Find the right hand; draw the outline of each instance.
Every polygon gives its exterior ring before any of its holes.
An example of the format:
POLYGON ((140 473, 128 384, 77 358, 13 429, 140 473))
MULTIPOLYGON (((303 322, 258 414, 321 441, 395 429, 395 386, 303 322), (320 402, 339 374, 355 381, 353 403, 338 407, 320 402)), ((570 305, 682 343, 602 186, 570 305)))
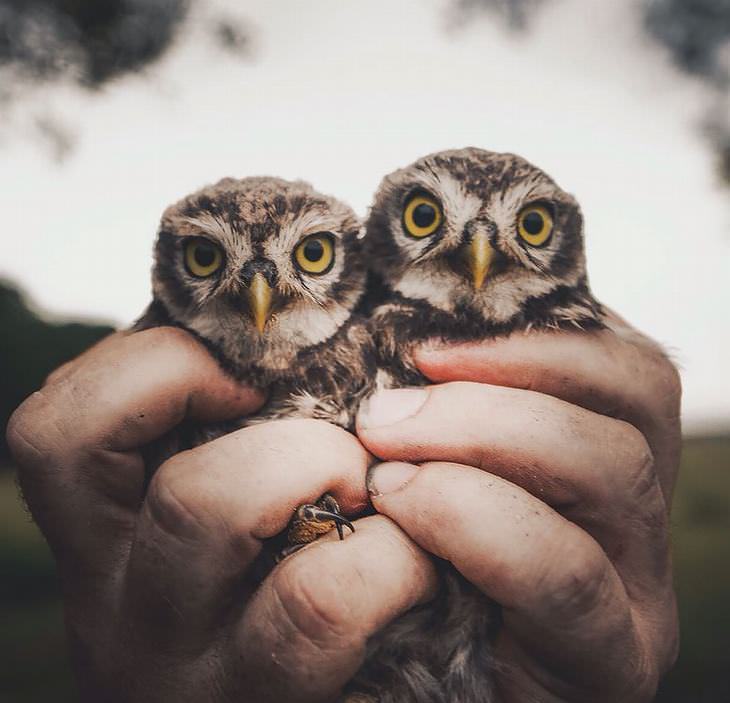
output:
POLYGON ((358 512, 367 502, 364 477, 370 457, 352 435, 329 424, 310 420, 290 420, 254 425, 175 456, 161 466, 145 492, 141 449, 186 419, 209 424, 256 411, 264 398, 229 379, 199 344, 180 329, 160 328, 137 333, 114 335, 52 375, 47 385, 19 407, 8 426, 8 441, 19 468, 20 483, 32 513, 53 551, 61 576, 68 632, 84 701, 321 701, 333 698, 362 663, 367 638, 400 613, 432 596, 437 584, 431 561, 388 518, 377 516, 357 521, 357 531, 340 543, 327 536, 285 560, 258 586, 251 577, 251 567, 265 539, 284 530, 296 506, 331 492, 347 515, 358 512))

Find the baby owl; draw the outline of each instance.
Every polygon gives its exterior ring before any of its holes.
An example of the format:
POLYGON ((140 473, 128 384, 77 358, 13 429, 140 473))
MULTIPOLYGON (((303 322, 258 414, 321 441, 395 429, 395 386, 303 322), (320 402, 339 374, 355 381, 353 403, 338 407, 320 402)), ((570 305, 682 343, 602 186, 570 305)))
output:
MULTIPOLYGON (((478 340, 530 328, 601 327, 601 307, 592 296, 586 279, 582 215, 575 199, 560 189, 546 174, 519 156, 470 148, 433 154, 383 178, 368 219, 365 241, 369 260, 376 262, 380 303, 372 313, 371 324, 378 351, 378 384, 389 388, 427 384, 413 363, 413 347, 433 338, 442 342, 478 340)), ((409 611, 372 640, 365 664, 350 685, 350 700, 390 703, 484 703, 494 699, 492 640, 499 626, 500 611, 446 563, 441 561, 442 589, 436 601, 409 611)))
MULTIPOLYGON (((364 292, 366 274, 360 254, 360 223, 351 209, 334 198, 318 193, 306 183, 263 177, 228 179, 204 188, 166 209, 162 216, 155 247, 152 302, 134 329, 173 325, 185 329, 201 341, 227 372, 248 384, 269 390, 269 401, 256 416, 214 427, 184 427, 155 447, 149 462, 153 467, 172 454, 251 423, 286 417, 313 417, 327 420, 351 429, 357 408, 374 372, 369 332, 354 312, 364 292)), ((299 545, 336 526, 342 537, 342 525, 353 526, 341 516, 334 498, 325 495, 317 504, 300 506, 291 525, 289 541, 299 545)))

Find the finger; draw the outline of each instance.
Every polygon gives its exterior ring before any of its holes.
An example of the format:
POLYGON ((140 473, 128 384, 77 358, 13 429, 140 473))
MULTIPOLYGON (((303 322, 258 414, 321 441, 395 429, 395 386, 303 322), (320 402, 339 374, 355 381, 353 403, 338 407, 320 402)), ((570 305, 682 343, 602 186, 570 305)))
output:
POLYGON ((433 564, 424 552, 416 547, 390 520, 380 515, 356 521, 356 532, 343 541, 321 540, 282 563, 263 584, 249 604, 239 628, 235 643, 247 670, 256 672, 249 689, 252 699, 270 701, 315 702, 332 699, 361 666, 368 638, 406 610, 431 598, 435 592, 437 580, 433 564))
MULTIPOLYGON (((620 696, 610 697, 614 686, 625 682, 627 666, 644 666, 644 629, 651 626, 651 617, 633 609, 621 581, 604 552, 589 535, 519 487, 470 467, 443 463, 428 463, 420 467, 408 464, 388 463, 375 466, 370 475, 370 488, 375 509, 393 519, 419 546, 451 562, 465 577, 504 608, 504 627, 517 639, 519 646, 551 669, 556 669, 588 681, 596 681, 605 686, 606 700, 625 700, 620 696)), ((663 596, 657 587, 656 597, 663 596)))
POLYGON ((600 413, 623 419, 634 425, 646 436, 655 456, 665 494, 669 495, 674 482, 680 438, 679 419, 681 388, 677 370, 658 346, 618 320, 610 319, 611 328, 591 332, 569 331, 518 332, 488 341, 443 347, 424 347, 416 351, 416 360, 421 371, 432 381, 441 382, 465 380, 528 389, 551 395, 600 413))
POLYGON ((367 501, 364 476, 371 458, 352 434, 328 423, 314 420, 290 420, 260 424, 234 432, 168 460, 154 475, 143 506, 129 560, 126 591, 132 606, 149 626, 170 637, 178 637, 181 630, 192 637, 223 617, 234 596, 240 597, 245 574, 261 550, 262 541, 284 531, 298 505, 315 500, 326 492, 333 494, 344 512, 351 514, 363 509, 367 501), (148 613, 156 613, 153 622, 148 613))
POLYGON ((22 488, 38 522, 57 552, 62 552, 63 561, 79 559, 100 569, 123 553, 143 490, 144 465, 138 448, 161 436, 186 418, 206 423, 249 413, 262 403, 260 393, 242 387, 226 376, 205 349, 188 334, 172 328, 161 328, 119 337, 90 351, 67 375, 31 396, 16 412, 9 423, 8 442, 18 464, 22 488))
POLYGON ((64 363, 50 373, 46 379, 43 386, 58 382, 69 375, 78 365, 82 363, 91 356, 99 353, 101 349, 109 347, 117 343, 118 340, 132 333, 127 330, 121 330, 111 333, 97 342, 97 343, 74 358, 64 363))
POLYGON ((427 388, 380 391, 361 408, 358 418, 358 435, 366 447, 382 460, 416 462, 446 460, 477 467, 517 484, 587 530, 616 562, 620 572, 629 582, 648 568, 665 574, 669 567, 666 540, 667 509, 654 471, 651 453, 643 435, 632 426, 541 393, 475 383, 452 383, 427 388))

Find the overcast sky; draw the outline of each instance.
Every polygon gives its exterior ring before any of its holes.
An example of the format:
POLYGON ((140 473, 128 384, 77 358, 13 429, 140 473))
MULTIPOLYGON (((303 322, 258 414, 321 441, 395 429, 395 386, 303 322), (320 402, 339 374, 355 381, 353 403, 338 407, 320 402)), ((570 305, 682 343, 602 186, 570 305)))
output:
MULTIPOLYGON (((667 346, 684 370, 686 423, 692 428, 730 423, 730 381, 727 358, 730 347, 730 197, 717 183, 712 156, 696 130, 705 104, 702 86, 677 73, 660 47, 646 43, 629 1, 557 0, 539 12, 528 35, 511 35, 489 17, 450 30, 442 2, 373 0, 358 2, 331 0, 245 2, 245 15, 256 30, 254 60, 246 62, 211 45, 193 21, 186 26, 186 34, 149 78, 128 77, 94 98, 73 87, 48 89, 24 107, 29 115, 46 108, 78 130, 78 147, 60 165, 27 139, 4 143, 0 156, 2 206, 0 275, 21 283, 41 307, 58 315, 101 317, 126 326, 148 302, 151 249, 158 217, 166 204, 219 177, 267 174, 310 180, 318 189, 343 197, 363 215, 383 174, 431 151, 469 145, 520 153, 550 173, 582 203, 586 219, 589 272, 596 296, 667 346)), ((213 4, 230 12, 243 4, 220 1, 213 4)))

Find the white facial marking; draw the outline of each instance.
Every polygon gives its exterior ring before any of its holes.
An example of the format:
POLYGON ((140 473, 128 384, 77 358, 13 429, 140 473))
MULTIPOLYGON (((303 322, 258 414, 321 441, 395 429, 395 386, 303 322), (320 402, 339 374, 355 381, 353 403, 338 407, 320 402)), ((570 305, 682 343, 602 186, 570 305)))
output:
POLYGON ((448 174, 441 174, 438 179, 438 188, 436 192, 441 198, 450 230, 459 240, 468 222, 478 216, 483 204, 483 199, 475 194, 466 192, 462 184, 448 174))
MULTIPOLYGON (((229 223, 224 220, 210 213, 203 212, 194 217, 186 217, 181 219, 181 224, 187 225, 190 229, 189 231, 184 233, 207 235, 212 239, 219 242, 225 249, 229 249, 233 247, 240 249, 241 239, 235 232, 229 223)), ((184 228, 180 227, 177 229, 181 230, 184 228)))
POLYGON ((264 251, 266 257, 277 263, 280 279, 280 287, 285 293, 301 295, 311 303, 325 303, 329 285, 340 278, 344 265, 344 252, 341 239, 342 233, 339 229, 343 219, 335 217, 331 211, 314 208, 293 216, 288 216, 280 225, 280 236, 265 242, 264 251), (309 275, 304 273, 301 278, 291 256, 298 245, 308 236, 319 232, 327 232, 333 235, 334 243, 334 264, 327 273, 319 275, 309 275))
POLYGON ((453 294, 454 286, 458 284, 458 279, 456 275, 449 272, 418 266, 409 266, 394 286, 395 290, 407 298, 427 300, 433 306, 448 312, 453 310, 456 301, 453 294))
POLYGON ((576 271, 570 273, 567 278, 559 281, 551 277, 536 275, 532 272, 524 269, 514 269, 485 282, 484 288, 476 295, 472 289, 465 288, 463 293, 468 301, 471 297, 471 306, 478 310, 484 318, 497 322, 505 322, 519 313, 527 299, 544 295, 549 293, 559 285, 564 284, 571 286, 576 284, 580 273, 576 271))
MULTIPOLYGON (((482 204, 481 198, 466 191, 460 182, 447 173, 435 173, 431 171, 418 171, 412 181, 413 189, 423 189, 441 201, 443 221, 440 232, 433 235, 439 237, 439 244, 426 254, 428 258, 436 258, 443 249, 456 246, 461 240, 464 228, 468 222, 478 215, 482 204)), ((403 231, 402 213, 398 212, 391 217, 390 227, 399 246, 406 251, 409 259, 416 260, 430 244, 431 235, 419 239, 410 236, 403 231)))
POLYGON ((331 304, 325 309, 301 300, 279 314, 274 314, 267 324, 263 334, 258 336, 249 317, 244 311, 235 316, 230 309, 224 313, 225 317, 216 316, 209 309, 192 317, 188 322, 189 327, 205 338, 221 345, 223 353, 231 360, 255 359, 258 365, 268 370, 285 370, 303 348, 323 342, 334 334, 350 315, 349 305, 354 305, 354 300, 347 300, 342 303, 331 304), (241 342, 245 338, 252 342, 242 349, 241 342), (224 329, 222 320, 226 321, 224 329))

